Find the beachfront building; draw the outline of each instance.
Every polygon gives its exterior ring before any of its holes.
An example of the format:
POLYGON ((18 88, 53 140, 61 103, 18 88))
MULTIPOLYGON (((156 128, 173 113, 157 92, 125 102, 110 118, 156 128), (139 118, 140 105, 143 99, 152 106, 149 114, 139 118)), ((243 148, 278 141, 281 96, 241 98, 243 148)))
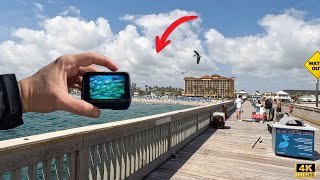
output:
MULTIPOLYGON (((314 95, 304 95, 302 96, 301 96, 298 98, 298 102, 303 103, 316 103, 316 96, 314 95)), ((320 100, 320 95, 318 97, 320 100)))
POLYGON ((280 100, 282 102, 290 102, 291 98, 289 95, 289 93, 282 91, 278 91, 280 92, 277 92, 275 97, 273 98, 280 100))
POLYGON ((133 97, 136 97, 134 98, 139 97, 139 92, 134 92, 133 97))
POLYGON ((289 94, 291 97, 294 96, 298 97, 308 95, 306 96, 312 95, 316 95, 316 90, 282 90, 284 91, 288 93, 289 93, 289 94))
POLYGON ((234 96, 234 88, 235 78, 233 77, 229 78, 215 74, 210 76, 208 75, 199 78, 191 77, 186 77, 184 78, 185 84, 184 92, 183 96, 194 97, 202 97, 206 98, 210 97, 215 98, 230 98, 234 96))
POLYGON ((242 90, 238 92, 237 95, 237 96, 241 95, 242 97, 242 99, 246 99, 248 95, 248 93, 246 91, 242 90))
POLYGON ((272 98, 270 99, 274 99, 275 98, 275 94, 270 91, 265 91, 267 92, 263 92, 261 95, 261 96, 266 98, 268 99, 272 98))
POLYGON ((255 92, 251 94, 251 98, 255 100, 261 100, 262 96, 262 94, 258 92, 255 92))
POLYGON ((133 95, 135 90, 136 90, 137 85, 135 83, 131 82, 131 95, 133 95))

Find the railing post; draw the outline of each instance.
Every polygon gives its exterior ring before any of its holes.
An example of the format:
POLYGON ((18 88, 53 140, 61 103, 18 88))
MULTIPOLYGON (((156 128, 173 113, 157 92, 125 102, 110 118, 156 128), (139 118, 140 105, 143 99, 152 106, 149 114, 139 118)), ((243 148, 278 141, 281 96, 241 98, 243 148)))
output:
POLYGON ((210 110, 209 123, 209 128, 211 126, 212 120, 212 116, 213 110, 211 108, 210 110))
POLYGON ((196 127, 196 133, 199 129, 199 111, 197 114, 196 127))
POLYGON ((169 130, 168 137, 168 149, 166 150, 170 150, 172 146, 172 118, 171 121, 169 123, 169 127, 168 132, 169 130))
POLYGON ((77 154, 77 159, 78 163, 77 164, 77 168, 76 173, 78 177, 77 179, 82 180, 88 180, 88 176, 89 170, 88 171, 89 165, 89 153, 88 148, 84 148, 86 149, 81 149, 77 154))
POLYGON ((315 115, 314 108, 312 109, 313 111, 312 115, 310 119, 311 119, 311 123, 312 121, 315 125, 316 123, 316 119, 315 118, 316 116, 315 115))

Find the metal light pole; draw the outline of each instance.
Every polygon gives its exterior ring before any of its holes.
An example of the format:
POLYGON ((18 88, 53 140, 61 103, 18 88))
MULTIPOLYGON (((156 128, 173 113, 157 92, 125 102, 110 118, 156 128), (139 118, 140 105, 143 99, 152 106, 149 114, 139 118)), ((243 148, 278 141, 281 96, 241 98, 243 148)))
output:
POLYGON ((318 95, 319 97, 319 78, 317 78, 316 83, 316 107, 318 107, 319 100, 318 95))

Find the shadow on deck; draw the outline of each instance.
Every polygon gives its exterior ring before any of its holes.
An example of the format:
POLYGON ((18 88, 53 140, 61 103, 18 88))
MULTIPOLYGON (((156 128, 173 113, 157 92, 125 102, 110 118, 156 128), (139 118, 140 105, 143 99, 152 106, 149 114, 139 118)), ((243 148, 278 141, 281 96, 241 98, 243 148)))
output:
POLYGON ((157 170, 153 172, 146 178, 144 179, 171 179, 179 170, 193 155, 195 153, 196 153, 201 146, 206 143, 206 141, 218 130, 216 129, 210 128, 203 133, 198 137, 191 142, 181 150, 177 152, 177 156, 174 158, 172 158, 160 166, 157 170))
MULTIPOLYGON (((266 129, 266 124, 251 122, 241 122, 235 121, 235 112, 225 124, 231 128, 221 129, 216 129, 210 128, 192 141, 178 152, 176 158, 172 158, 168 160, 148 175, 145 179, 203 179, 266 179, 270 180, 275 179, 295 179, 294 170, 296 163, 320 163, 320 156, 318 152, 320 152, 320 138, 318 133, 316 133, 315 142, 315 160, 298 159, 280 156, 275 155, 272 148, 272 137, 266 129), (252 146, 261 134, 262 143, 258 143, 252 150, 252 146)), ((247 118, 253 109, 249 102, 245 102, 243 110, 244 111, 242 119, 247 118)))

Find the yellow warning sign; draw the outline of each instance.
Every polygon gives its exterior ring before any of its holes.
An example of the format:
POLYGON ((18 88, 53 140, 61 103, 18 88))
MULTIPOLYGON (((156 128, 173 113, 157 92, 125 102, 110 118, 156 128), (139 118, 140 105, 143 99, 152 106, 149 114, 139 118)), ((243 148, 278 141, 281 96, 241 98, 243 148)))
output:
POLYGON ((310 59, 305 62, 304 66, 318 79, 320 76, 320 53, 317 51, 310 59))

